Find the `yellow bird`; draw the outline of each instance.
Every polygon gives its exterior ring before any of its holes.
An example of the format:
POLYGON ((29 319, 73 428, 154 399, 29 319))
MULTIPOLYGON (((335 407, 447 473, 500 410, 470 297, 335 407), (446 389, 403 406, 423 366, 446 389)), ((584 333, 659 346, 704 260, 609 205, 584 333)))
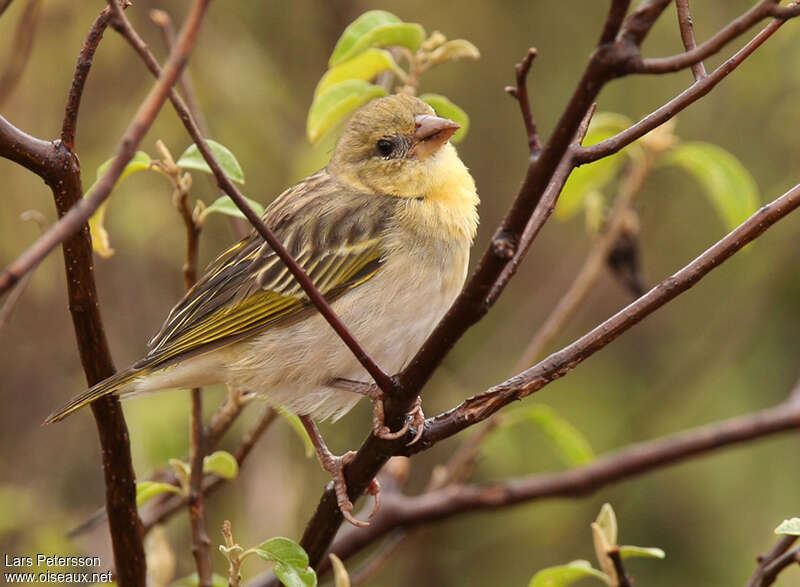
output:
MULTIPOLYGON (((264 221, 299 263, 366 351, 386 373, 397 373, 407 364, 457 296, 466 277, 469 251, 478 223, 477 207, 479 200, 473 179, 449 140, 459 125, 436 115, 429 105, 412 96, 395 95, 370 102, 352 115, 327 166, 284 192, 265 210, 264 221)), ((196 387, 222 383, 239 392, 255 394, 300 415, 314 442, 322 465, 333 476, 340 510, 349 522, 361 525, 354 517, 341 470, 354 453, 335 458, 327 449, 311 419, 341 418, 366 394, 374 401, 378 414, 381 395, 367 372, 322 317, 273 251, 255 231, 222 253, 170 313, 160 331, 149 342, 147 354, 134 365, 87 390, 47 418, 46 423, 57 421, 100 397, 114 393, 123 398, 167 389, 196 387)), ((384 437, 394 437, 377 417, 374 432, 384 437)), ((416 410, 414 423, 421 426, 421 410, 416 410)))

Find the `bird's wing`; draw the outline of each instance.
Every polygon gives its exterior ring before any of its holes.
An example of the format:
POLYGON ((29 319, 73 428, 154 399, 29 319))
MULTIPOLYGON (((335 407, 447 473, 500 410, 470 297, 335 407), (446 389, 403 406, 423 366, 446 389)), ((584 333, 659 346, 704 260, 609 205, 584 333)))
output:
MULTIPOLYGON (((172 310, 162 328, 150 342, 148 354, 134 368, 155 367, 171 363, 180 358, 226 344, 272 325, 300 318, 313 309, 309 300, 291 273, 263 239, 254 230, 249 236, 225 251, 212 263, 197 283, 172 310)), ((265 212, 264 220, 307 273, 325 298, 330 301, 370 279, 380 270, 383 249, 382 234, 393 204, 388 196, 356 192, 345 187, 323 170, 284 192, 265 212)))

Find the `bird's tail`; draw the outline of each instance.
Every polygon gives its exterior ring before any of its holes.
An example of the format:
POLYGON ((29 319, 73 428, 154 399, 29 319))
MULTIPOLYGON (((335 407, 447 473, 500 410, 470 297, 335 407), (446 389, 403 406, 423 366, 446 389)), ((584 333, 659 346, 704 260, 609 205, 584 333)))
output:
POLYGON ((127 391, 126 387, 136 379, 142 375, 142 370, 130 369, 117 373, 72 398, 69 402, 46 418, 43 424, 48 424, 60 421, 69 415, 101 397, 113 394, 123 394, 127 391))

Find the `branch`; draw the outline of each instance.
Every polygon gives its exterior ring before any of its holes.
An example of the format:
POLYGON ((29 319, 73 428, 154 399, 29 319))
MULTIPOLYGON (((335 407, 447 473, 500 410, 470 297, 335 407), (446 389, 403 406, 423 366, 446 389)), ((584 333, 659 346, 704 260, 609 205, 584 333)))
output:
POLYGON ((607 553, 607 555, 612 561, 617 577, 617 587, 632 587, 632 582, 624 567, 620 551, 618 546, 616 546, 607 553))
POLYGON ((554 380, 566 374, 587 358, 604 347, 647 316, 699 282, 703 277, 800 205, 800 183, 769 204, 762 207, 748 219, 679 271, 664 280, 644 295, 568 346, 548 357, 536 365, 479 395, 473 396, 452 410, 428 420, 420 442, 410 447, 408 452, 418 452, 488 417, 504 406, 538 391, 554 380))
POLYGON ((791 18, 800 14, 800 8, 795 1, 784 7, 778 6, 776 0, 763 0, 734 20, 708 40, 696 47, 683 53, 667 57, 643 59, 639 62, 632 64, 633 72, 638 73, 660 74, 675 72, 697 64, 721 50, 726 45, 762 20, 771 16, 782 21, 791 18))
MULTIPOLYGON (((676 5, 680 32, 683 43, 687 53, 696 48, 696 42, 694 33, 693 22, 689 6, 689 0, 676 0, 676 5)), ((701 60, 692 65, 692 72, 696 81, 703 78, 707 75, 704 65, 701 60)))
MULTIPOLYGON (((11 46, 12 50, 9 56, 9 60, 5 70, 0 77, 0 107, 4 104, 16 88, 21 78, 31 54, 40 11, 40 0, 29 0, 17 25, 11 46)), ((0 8, 0 14, 9 5, 6 4, 0 8)))
MULTIPOLYGON (((388 394, 394 391, 395 383, 369 356, 337 316, 305 272, 247 202, 243 195, 222 169, 207 144, 201 132, 184 102, 175 90, 170 90, 169 97, 182 122, 215 176, 218 186, 230 197, 256 230, 261 235, 291 272, 312 303, 384 392, 388 394)), ((155 75, 160 76, 160 67, 149 49, 130 24, 126 17, 120 12, 115 28, 129 43, 144 61, 148 69, 155 75)), ((400 427, 403 423, 397 422, 396 429, 400 427)))
POLYGON ((619 451, 597 459, 589 465, 556 473, 540 474, 509 480, 503 483, 491 485, 454 485, 416 496, 391 494, 384 497, 381 509, 367 528, 340 533, 330 550, 344 561, 386 534, 446 519, 460 514, 489 509, 498 509, 542 499, 584 497, 608 485, 734 445, 786 431, 800 429, 800 405, 787 402, 752 414, 718 422, 659 439, 630 445, 619 451))
POLYGON ((794 561, 790 560, 786 561, 785 555, 790 553, 797 557, 796 548, 793 552, 789 550, 799 537, 791 535, 783 535, 769 551, 757 557, 758 565, 754 573, 748 582, 746 587, 765 587, 772 584, 775 580, 780 571, 794 561))
POLYGON ((507 86, 504 90, 518 101, 527 135, 529 150, 532 156, 536 155, 540 152, 542 147, 538 133, 537 126, 531 111, 531 107, 527 89, 527 77, 533 61, 537 54, 537 50, 531 47, 522 61, 515 66, 516 78, 516 86, 507 86))
POLYGON ((617 152, 623 148, 675 116, 684 109, 707 94, 723 79, 732 72, 787 21, 780 19, 776 19, 771 22, 740 50, 706 77, 696 82, 680 94, 629 128, 608 139, 587 147, 574 147, 576 162, 582 164, 588 163, 617 152))
POLYGON ((107 6, 99 14, 91 26, 80 52, 69 95, 65 110, 65 114, 62 125, 61 140, 70 151, 74 151, 75 145, 75 136, 78 113, 83 91, 96 49, 111 18, 111 11, 107 6))
POLYGON ((625 17, 630 6, 631 0, 612 0, 604 27, 598 45, 602 45, 612 43, 616 38, 619 33, 625 17))

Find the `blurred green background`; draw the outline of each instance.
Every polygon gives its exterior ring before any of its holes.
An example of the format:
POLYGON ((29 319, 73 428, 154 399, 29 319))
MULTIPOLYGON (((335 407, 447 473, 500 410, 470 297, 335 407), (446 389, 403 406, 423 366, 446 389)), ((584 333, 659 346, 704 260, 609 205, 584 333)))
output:
MULTIPOLYGON (((502 91, 513 79, 513 66, 532 44, 540 50, 529 82, 534 108, 543 136, 549 134, 598 37, 607 2, 439 2, 386 0, 382 3, 298 0, 291 3, 272 1, 213 3, 189 67, 212 137, 234 150, 246 174, 245 194, 265 204, 306 173, 305 114, 332 47, 344 27, 364 10, 378 7, 479 46, 483 58, 436 68, 422 78, 421 90, 445 94, 471 114, 472 130, 458 149, 480 188, 482 221, 473 257, 477 257, 515 194, 527 162, 527 146, 516 103, 502 91)), ((798 514, 798 436, 786 433, 608 487, 585 499, 547 501, 500 511, 466 515, 429 527, 404 546, 372 583, 376 585, 524 585, 538 568, 593 556, 588 526, 605 500, 615 505, 622 542, 664 548, 667 561, 633 561, 629 570, 647 586, 743 584, 754 568, 754 557, 773 543, 772 529, 783 519, 798 514)), ((794 214, 688 292, 528 402, 545 402, 582 430, 598 455, 638 441, 766 407, 783 400, 799 374, 800 279, 797 269, 800 215, 794 214)), ((10 323, 0 333, 0 552, 23 555, 38 552, 99 554, 111 564, 105 527, 71 540, 64 535, 104 502, 97 434, 88 410, 56 426, 40 428, 42 418, 85 385, 66 303, 61 253, 53 253, 37 270, 10 323)), ((129 178, 114 194, 106 221, 116 255, 95 265, 104 323, 118 368, 136 360, 182 291, 184 233, 166 181, 152 173, 129 178)), ((753 173, 765 203, 798 182, 800 61, 800 21, 789 23, 713 93, 678 116, 677 134, 683 139, 713 142, 735 154, 753 173)), ((430 416, 507 377, 520 353, 580 267, 589 245, 582 218, 547 224, 518 275, 491 313, 466 335, 425 390, 425 411, 430 416)), ((237 540, 246 547, 278 534, 298 539, 327 478, 282 420, 264 436, 237 480, 209 499, 208 533, 217 545, 222 519, 231 519, 237 540)), ((104 1, 45 0, 33 53, 23 79, 1 113, 17 126, 42 139, 57 136, 76 56, 87 29, 104 1)), ((724 227, 695 182, 676 171, 656 170, 638 202, 645 275, 651 285, 685 264, 724 234, 724 227)), ((77 144, 87 186, 112 151, 153 80, 119 35, 109 31, 99 48, 81 107, 77 144)), ((175 392, 125 403, 137 475, 141 477, 188 451, 189 394, 175 392)), ((5 266, 38 236, 38 228, 18 218, 28 208, 55 218, 50 192, 35 175, 0 159, 3 211, 0 215, 0 260, 5 266)), ((545 437, 530 425, 498 433, 488 444, 474 477, 481 482, 564 467, 545 437)), ((599 98, 599 109, 639 118, 688 86, 690 72, 664 76, 633 77, 611 83, 599 98)), ((567 343, 629 302, 629 295, 606 274, 556 344, 567 343)), ((693 2, 697 35, 702 40, 754 3, 743 0, 708 0, 693 2)), ((147 11, 160 7, 180 21, 190 2, 173 0, 138 0, 127 13, 160 57, 165 52, 147 11)), ((369 406, 363 405, 323 432, 335 452, 357 447, 369 428, 369 406)), ((177 156, 189 145, 188 137, 168 105, 140 147, 156 157, 155 140, 161 138, 177 156)), ((644 46, 647 56, 681 51, 674 7, 669 8, 644 46)), ((193 570, 186 513, 178 514, 165 526, 182 577, 193 570)), ((413 459, 409 490, 423 487, 433 466, 446 458, 466 436, 461 435, 413 459)), ((201 265, 235 239, 228 221, 215 215, 201 236, 201 265)), ((15 24, 26 3, 17 0, 0 19, 0 68, 8 57, 15 24)), ((260 409, 252 407, 221 444, 230 450, 260 409)), ((209 203, 217 196, 210 183, 195 175, 193 196, 209 203)), ((210 412, 225 396, 221 389, 210 389, 205 404, 210 412)), ((784 572, 778 585, 798 584, 800 569, 784 572)), ((247 578, 266 568, 252 559, 243 568, 247 578)), ((215 570, 224 573, 225 561, 212 547, 215 570)), ((731 52, 707 61, 710 69, 731 52)))

